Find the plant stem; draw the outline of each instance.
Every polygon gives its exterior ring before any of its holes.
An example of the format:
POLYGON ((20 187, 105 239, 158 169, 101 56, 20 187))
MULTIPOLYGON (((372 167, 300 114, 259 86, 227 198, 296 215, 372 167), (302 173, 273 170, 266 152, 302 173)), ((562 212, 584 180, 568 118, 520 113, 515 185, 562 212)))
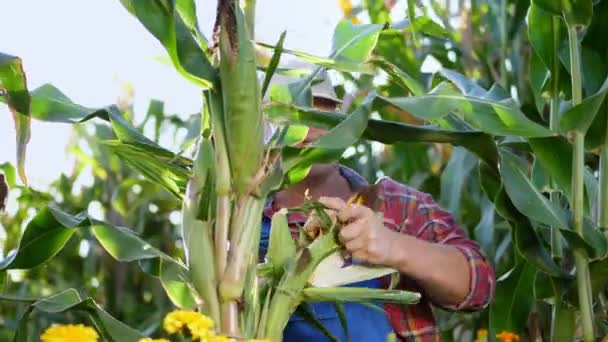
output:
POLYGON ((244 0, 244 11, 247 24, 248 31, 250 35, 251 39, 255 39, 255 14, 256 0, 244 0))
MULTIPOLYGON (((552 132, 559 132, 559 117, 558 119, 560 100, 559 90, 560 70, 560 62, 558 57, 558 49, 561 42, 560 25, 560 18, 556 16, 553 16, 552 21, 554 54, 553 63, 551 71, 552 89, 552 95, 550 107, 550 128, 552 132)), ((551 251, 553 259, 558 261, 563 259, 563 254, 562 237, 558 227, 551 227, 551 251)), ((550 194, 550 201, 554 200, 555 195, 552 191, 550 194)))
MULTIPOLYGON (((580 132, 572 131, 571 134, 574 138, 572 184, 572 201, 571 208, 573 212, 574 229, 582 238, 583 234, 584 204, 584 196, 585 134, 580 132)), ((577 285, 583 329, 584 342, 594 342, 593 313, 589 269, 588 262, 584 250, 576 249, 574 251, 576 270, 577 285)), ((582 101, 582 87, 580 54, 579 45, 576 28, 568 22, 568 30, 570 53, 572 81, 572 106, 579 105, 582 101)))
MULTIPOLYGON (((594 341, 592 297, 590 286, 590 280, 589 267, 585 252, 580 249, 574 249, 574 255, 575 259, 577 284, 579 299, 579 304, 582 318, 584 341, 594 341)), ((573 166, 573 192, 572 190, 573 201, 572 208, 574 216, 574 229, 581 237, 583 234, 583 213, 584 193, 583 189, 584 169, 584 134, 579 133, 575 133, 575 140, 573 166)))
POLYGON ((598 220, 598 226, 604 231, 608 230, 608 110, 607 108, 606 133, 605 139, 601 150, 600 159, 599 182, 598 220))
POLYGON ((500 65, 500 84, 504 89, 508 91, 507 86, 508 86, 506 64, 505 64, 507 57, 507 4, 508 0, 500 0, 500 30, 501 34, 500 65))

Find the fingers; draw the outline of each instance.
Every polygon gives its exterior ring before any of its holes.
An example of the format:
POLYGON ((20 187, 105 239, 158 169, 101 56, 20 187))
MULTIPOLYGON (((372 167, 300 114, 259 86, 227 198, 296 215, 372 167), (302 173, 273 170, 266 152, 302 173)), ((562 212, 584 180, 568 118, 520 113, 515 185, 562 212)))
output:
POLYGON ((355 205, 346 206, 338 212, 338 219, 342 222, 352 222, 361 219, 365 218, 371 213, 370 209, 364 206, 355 204, 355 205))
POLYGON ((319 202, 324 205, 330 209, 337 211, 341 211, 343 209, 347 207, 347 206, 346 202, 339 198, 335 197, 319 197, 319 202))
POLYGON ((364 227, 364 226, 356 222, 347 225, 341 228, 339 233, 339 237, 342 242, 346 244, 348 242, 362 235, 364 227))

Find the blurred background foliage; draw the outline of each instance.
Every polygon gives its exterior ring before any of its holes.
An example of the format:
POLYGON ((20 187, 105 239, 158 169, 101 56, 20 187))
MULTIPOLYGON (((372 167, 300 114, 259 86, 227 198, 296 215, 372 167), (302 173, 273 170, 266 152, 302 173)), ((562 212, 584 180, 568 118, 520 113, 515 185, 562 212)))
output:
MULTIPOLYGON (((531 46, 526 20, 530 0, 427 0, 421 1, 365 0, 359 1, 339 0, 345 18, 357 23, 406 23, 412 19, 407 4, 415 4, 415 20, 408 30, 387 30, 382 33, 375 52, 419 81, 429 90, 440 80, 436 72, 440 66, 461 73, 487 90, 497 82, 521 104, 522 112, 534 121, 546 123, 550 110, 542 102, 532 75, 539 62, 531 46)), ((32 189, 17 185, 8 177, 11 188, 8 212, 0 217, 0 257, 16 247, 23 228, 38 208, 51 201, 67 212, 75 213, 88 210, 91 215, 115 225, 129 227, 149 242, 171 256, 183 256, 179 230, 180 216, 176 199, 159 185, 146 180, 95 141, 113 138, 111 129, 106 123, 91 122, 75 126, 68 150, 74 161, 72 172, 61 176, 47 189, 32 189)), ((508 225, 495 211, 494 205, 481 189, 478 171, 478 158, 463 148, 447 144, 421 143, 387 145, 363 140, 347 150, 341 162, 358 171, 371 182, 386 176, 429 193, 451 212, 472 238, 478 241, 493 263, 499 276, 512 269, 516 259, 508 225)), ((49 295, 70 287, 84 290, 116 318, 146 333, 158 330, 158 323, 171 306, 160 284, 133 264, 122 264, 109 257, 85 231, 79 231, 52 262, 28 271, 11 271, 2 282, 5 292, 34 297, 49 295)), ((117 101, 127 118, 158 143, 190 157, 191 148, 200 126, 197 115, 164 113, 162 102, 152 100, 147 113, 132 113, 131 99, 134 91, 128 87, 117 101)), ((355 75, 331 71, 336 91, 344 100, 343 111, 372 91, 392 97, 408 95, 407 91, 395 84, 387 82, 387 74, 355 75)), ((436 311, 445 341, 473 341, 479 329, 489 328, 488 310, 471 314, 436 311)), ((532 306, 522 337, 530 341, 541 335, 544 341, 549 341, 550 305, 539 301, 532 306)), ((3 303, 0 307, 0 341, 9 341, 26 305, 3 303)), ((598 89, 606 71, 605 60, 593 56, 594 44, 588 44, 583 71, 589 79, 600 80, 587 87, 598 89)), ((373 114, 376 118, 422 125, 421 120, 406 111, 387 105, 373 114)), ((32 321, 32 332, 39 331, 50 323, 75 320, 74 316, 48 315, 32 321)), ((599 330, 605 335, 608 324, 604 306, 596 309, 599 330)), ((601 23, 592 22, 589 35, 601 34, 601 23)), ((5 164, 1 168, 7 176, 15 172, 11 165, 5 164)), ((567 99, 569 90, 567 83, 563 88, 567 99)), ((598 163, 592 154, 590 164, 598 163)))

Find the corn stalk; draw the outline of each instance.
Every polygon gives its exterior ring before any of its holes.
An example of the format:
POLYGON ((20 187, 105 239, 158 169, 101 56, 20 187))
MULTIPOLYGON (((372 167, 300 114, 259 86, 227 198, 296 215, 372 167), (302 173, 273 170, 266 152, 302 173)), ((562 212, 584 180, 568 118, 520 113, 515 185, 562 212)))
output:
MULTIPOLYGON (((570 131, 570 137, 574 140, 572 175, 572 201, 571 205, 573 214, 574 228, 575 232, 583 237, 584 200, 585 134, 577 131, 570 131)), ((574 255, 575 259, 577 284, 582 321, 584 341, 594 341, 593 312, 590 279, 588 260, 584 251, 580 249, 574 249, 574 255)), ((567 23, 568 28, 572 81, 572 102, 573 106, 579 105, 582 101, 581 57, 576 25, 567 23)))

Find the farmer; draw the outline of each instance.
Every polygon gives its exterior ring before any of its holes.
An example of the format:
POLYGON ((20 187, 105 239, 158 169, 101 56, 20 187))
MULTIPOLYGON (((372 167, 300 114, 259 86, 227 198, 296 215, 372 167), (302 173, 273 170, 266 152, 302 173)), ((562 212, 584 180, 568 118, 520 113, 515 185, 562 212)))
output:
MULTIPOLYGON (((385 341, 389 333, 393 332, 403 341, 440 341, 440 336, 431 308, 431 304, 451 311, 474 311, 484 309, 491 300, 495 286, 495 273, 477 243, 467 238, 462 228, 458 226, 451 214, 439 207, 430 196, 388 178, 377 180, 378 194, 372 209, 364 205, 347 205, 346 201, 360 189, 368 185, 365 179, 354 171, 337 163, 314 165, 304 180, 276 194, 269 200, 263 216, 261 254, 265 253, 268 244, 271 216, 280 209, 301 206, 308 196, 336 211, 339 219, 348 223, 340 230, 339 237, 355 262, 392 267, 400 272, 399 289, 422 293, 420 304, 405 306, 394 304, 380 304, 381 311, 358 303, 345 303, 350 338, 352 342, 385 341)), ((332 303, 313 303, 306 305, 308 309, 327 330, 341 341, 348 340, 332 303)), ((302 317, 294 313, 284 332, 284 341, 330 341, 321 332, 314 328, 302 317)), ((328 79, 313 87, 314 106, 324 110, 335 110, 340 103, 328 79)), ((389 276, 346 286, 377 288, 387 288, 391 280, 389 276)), ((297 224, 303 224, 307 218, 302 215, 293 214, 288 217, 293 236, 297 236, 297 224)), ((313 141, 324 133, 322 129, 310 128, 304 143, 313 141)))

